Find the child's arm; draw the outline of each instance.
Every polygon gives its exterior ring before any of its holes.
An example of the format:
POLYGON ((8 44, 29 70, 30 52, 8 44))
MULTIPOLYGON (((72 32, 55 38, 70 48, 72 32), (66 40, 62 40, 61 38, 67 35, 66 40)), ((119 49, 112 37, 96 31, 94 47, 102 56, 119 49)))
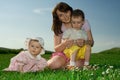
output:
POLYGON ((19 64, 18 69, 20 72, 24 72, 23 69, 23 65, 20 65, 19 64))

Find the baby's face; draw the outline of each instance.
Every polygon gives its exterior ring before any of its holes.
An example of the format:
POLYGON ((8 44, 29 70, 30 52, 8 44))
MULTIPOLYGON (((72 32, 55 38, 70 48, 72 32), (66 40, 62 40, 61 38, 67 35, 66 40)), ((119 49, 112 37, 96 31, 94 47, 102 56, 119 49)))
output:
POLYGON ((39 42, 37 41, 32 41, 34 40, 30 41, 29 48, 30 53, 34 56, 36 56, 41 52, 42 48, 39 42))
POLYGON ((78 29, 78 30, 81 29, 81 28, 84 23, 83 19, 81 18, 83 17, 78 16, 80 17, 72 17, 72 22, 71 20, 73 28, 78 29))

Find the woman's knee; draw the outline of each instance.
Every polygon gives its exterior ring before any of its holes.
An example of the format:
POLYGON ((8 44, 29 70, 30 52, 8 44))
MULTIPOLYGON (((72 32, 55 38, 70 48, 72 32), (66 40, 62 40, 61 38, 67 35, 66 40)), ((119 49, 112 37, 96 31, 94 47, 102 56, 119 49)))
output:
POLYGON ((47 64, 48 62, 48 67, 51 69, 58 69, 62 67, 65 63, 65 61, 62 57, 58 56, 55 56, 49 60, 48 60, 47 64))

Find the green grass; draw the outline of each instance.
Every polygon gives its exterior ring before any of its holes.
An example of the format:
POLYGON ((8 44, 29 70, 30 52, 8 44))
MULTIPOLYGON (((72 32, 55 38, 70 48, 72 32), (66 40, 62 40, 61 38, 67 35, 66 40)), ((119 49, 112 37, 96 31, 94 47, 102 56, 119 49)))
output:
MULTIPOLYGON (((0 80, 120 80, 120 48, 115 48, 113 49, 107 50, 99 53, 93 54, 91 55, 91 59, 90 61, 91 65, 93 68, 89 70, 85 70, 81 69, 73 70, 72 71, 59 69, 60 70, 55 70, 45 69, 44 71, 38 72, 21 73, 17 72, 5 72, 1 70, 7 67, 8 67, 9 63, 11 57, 15 56, 17 54, 11 54, 13 53, 7 54, 0 54, 0 80)), ((50 59, 49 58, 51 54, 46 54, 42 56, 46 58, 46 59, 50 59)))

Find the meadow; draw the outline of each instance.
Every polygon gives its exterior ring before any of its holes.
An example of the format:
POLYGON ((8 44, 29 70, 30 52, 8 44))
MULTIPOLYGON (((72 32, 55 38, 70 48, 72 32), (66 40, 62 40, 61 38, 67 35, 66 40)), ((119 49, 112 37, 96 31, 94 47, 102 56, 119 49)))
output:
MULTIPOLYGON (((90 63, 92 68, 88 70, 86 68, 85 70, 83 69, 67 70, 63 69, 55 70, 51 70, 46 68, 44 71, 38 72, 21 73, 17 72, 9 72, 1 71, 5 68, 8 67, 11 56, 12 57, 16 55, 15 53, 7 53, 5 54, 0 52, 0 80, 120 80, 120 48, 114 48, 107 50, 97 53, 91 54, 91 58, 90 63)), ((51 53, 46 52, 46 54, 42 56, 49 60, 51 53)))

